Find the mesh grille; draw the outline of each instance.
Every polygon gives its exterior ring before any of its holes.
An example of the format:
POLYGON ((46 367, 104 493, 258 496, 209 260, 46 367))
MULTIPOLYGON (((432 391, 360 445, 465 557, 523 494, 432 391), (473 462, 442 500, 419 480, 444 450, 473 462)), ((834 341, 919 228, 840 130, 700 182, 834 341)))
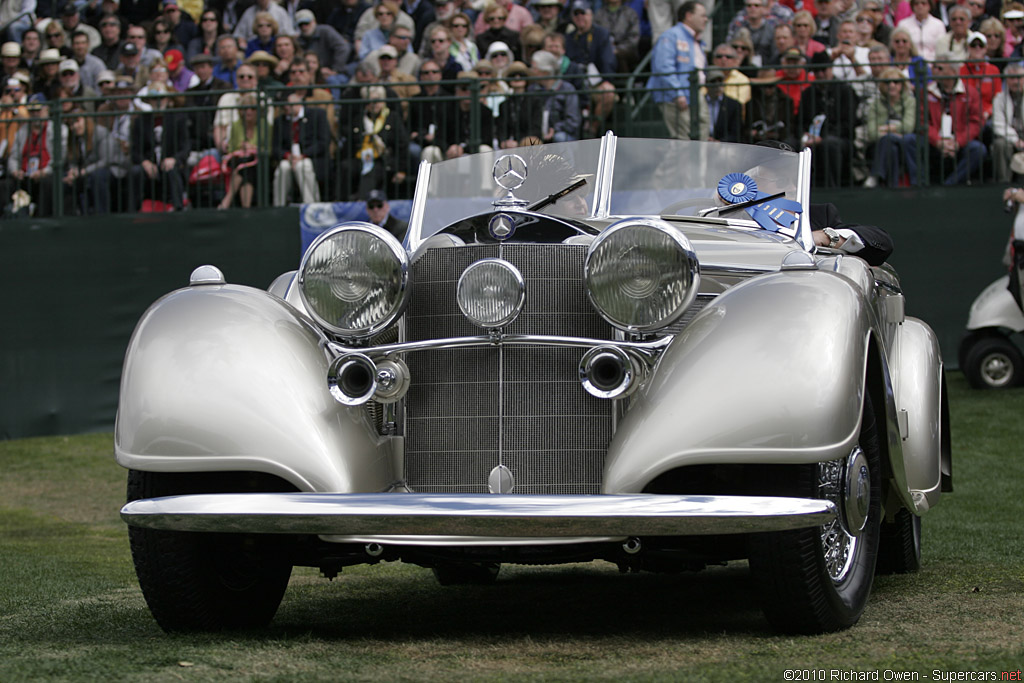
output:
MULTIPOLYGON (((412 383, 406 399, 406 481, 415 491, 486 493, 488 476, 493 467, 503 463, 514 474, 515 494, 599 494, 604 460, 611 433, 612 402, 587 395, 576 375, 583 349, 519 347, 428 351, 408 354, 412 383)), ((458 278, 468 265, 484 257, 500 257, 514 264, 525 277, 527 297, 523 314, 505 330, 509 333, 613 338, 613 330, 594 312, 581 285, 586 246, 513 244, 431 249, 412 266, 412 297, 406 318, 408 341, 481 334, 459 311, 454 295, 458 278)))

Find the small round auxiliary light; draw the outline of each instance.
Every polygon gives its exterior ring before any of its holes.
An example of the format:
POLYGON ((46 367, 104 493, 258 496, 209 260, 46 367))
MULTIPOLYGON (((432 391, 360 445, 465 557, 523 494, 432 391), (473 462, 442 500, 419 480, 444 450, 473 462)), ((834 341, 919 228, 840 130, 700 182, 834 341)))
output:
POLYGON ((525 301, 525 283, 521 274, 515 266, 508 262, 497 258, 486 258, 471 264, 463 273, 458 282, 457 289, 457 301, 461 311, 473 324, 483 328, 490 329, 501 327, 510 323, 520 314, 525 301))

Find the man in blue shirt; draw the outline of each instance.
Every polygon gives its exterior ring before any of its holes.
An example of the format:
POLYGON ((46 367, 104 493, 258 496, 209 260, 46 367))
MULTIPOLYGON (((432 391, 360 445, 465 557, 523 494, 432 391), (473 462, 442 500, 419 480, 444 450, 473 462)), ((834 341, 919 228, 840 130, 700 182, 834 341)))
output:
POLYGON ((603 133, 605 119, 612 111, 615 101, 615 88, 607 79, 597 76, 617 72, 617 61, 610 32, 606 28, 594 24, 592 7, 589 0, 575 0, 572 4, 572 18, 573 26, 567 34, 565 42, 565 54, 571 61, 580 65, 590 75, 584 82, 572 84, 578 89, 592 91, 590 95, 580 95, 590 99, 592 103, 592 117, 585 122, 585 134, 597 137, 603 133))
POLYGON ((654 101, 658 104, 671 136, 678 139, 702 139, 708 137, 709 119, 707 109, 703 104, 697 90, 691 91, 691 74, 696 73, 698 81, 702 81, 703 71, 706 66, 706 57, 699 38, 707 24, 708 18, 705 6, 696 0, 689 0, 679 7, 677 24, 662 34, 655 45, 652 57, 652 70, 655 75, 647 82, 654 101), (697 135, 691 137, 691 122, 696 115, 699 125, 697 135))

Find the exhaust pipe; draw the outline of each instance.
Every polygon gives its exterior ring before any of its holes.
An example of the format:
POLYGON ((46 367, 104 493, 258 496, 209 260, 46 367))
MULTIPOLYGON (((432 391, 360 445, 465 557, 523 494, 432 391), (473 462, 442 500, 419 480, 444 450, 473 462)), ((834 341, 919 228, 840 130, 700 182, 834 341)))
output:
POLYGON ((587 392, 598 398, 617 399, 629 396, 639 384, 642 376, 642 364, 622 349, 614 346, 600 346, 588 350, 581 359, 579 369, 580 381, 587 392))

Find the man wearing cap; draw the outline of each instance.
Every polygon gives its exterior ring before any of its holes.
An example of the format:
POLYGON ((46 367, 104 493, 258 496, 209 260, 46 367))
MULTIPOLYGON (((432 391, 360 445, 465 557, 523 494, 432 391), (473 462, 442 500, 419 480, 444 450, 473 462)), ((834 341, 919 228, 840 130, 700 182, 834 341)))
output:
MULTIPOLYGON (((417 74, 420 67, 421 59, 419 55, 411 50, 412 30, 402 26, 396 26, 389 36, 387 45, 394 48, 398 56, 395 70, 413 76, 417 74)), ((379 72, 380 66, 379 60, 382 48, 386 46, 381 46, 368 54, 362 61, 373 65, 379 72)))
MULTIPOLYGON (((591 74, 605 74, 614 73, 618 68, 611 34, 606 28, 594 24, 592 8, 589 0, 572 0, 572 19, 573 25, 566 37, 566 56, 575 63, 580 64, 591 74)), ((585 121, 586 133, 596 137, 602 133, 605 118, 610 114, 615 102, 614 86, 607 80, 598 76, 591 75, 586 81, 574 84, 579 90, 588 90, 595 91, 583 97, 591 102, 591 117, 589 121, 585 121)))
POLYGON ((382 190, 374 189, 369 192, 366 198, 366 206, 367 214, 371 223, 386 230, 400 241, 404 240, 408 227, 408 223, 390 214, 390 205, 386 195, 382 190))
POLYGON ((707 131, 709 127, 708 114, 691 82, 691 74, 696 74, 699 81, 707 62, 699 38, 707 23, 707 14, 704 5, 697 0, 688 0, 679 8, 677 24, 663 33, 654 46, 651 71, 656 74, 648 81, 647 88, 652 91, 652 98, 658 104, 671 136, 678 139, 690 139, 692 123, 695 111, 700 131, 707 131))
POLYGON ((291 17, 281 5, 272 0, 255 0, 255 4, 247 8, 241 16, 233 32, 235 37, 248 41, 255 37, 254 22, 255 15, 259 12, 269 12, 278 24, 280 35, 295 35, 296 31, 291 17))
POLYGON ((133 42, 127 41, 122 45, 121 52, 120 63, 114 71, 116 76, 123 76, 131 79, 136 90, 140 89, 148 83, 149 73, 149 68, 141 63, 141 54, 137 46, 133 42))
POLYGON ((991 147, 993 162, 994 178, 997 183, 1011 183, 1011 161, 1015 154, 1024 153, 1024 64, 1016 61, 1007 65, 1004 70, 1005 86, 994 98, 993 103, 992 125, 994 137, 991 147))
POLYGON ((99 28, 102 42, 92 50, 92 54, 105 63, 107 69, 116 70, 120 63, 121 35, 122 25, 120 19, 115 15, 104 15, 100 21, 99 28))
POLYGON ((168 71, 168 77, 175 92, 184 92, 193 87, 199 84, 199 78, 185 64, 184 56, 180 50, 176 49, 171 49, 166 52, 163 59, 168 71))
POLYGON ((21 59, 22 50, 20 44, 13 42, 5 42, 0 49, 0 65, 2 65, 3 75, 6 78, 11 78, 18 70, 24 66, 21 59))
MULTIPOLYGON (((60 84, 64 98, 96 98, 100 95, 93 89, 85 85, 81 79, 78 64, 72 59, 66 59, 60 63, 59 69, 60 84)), ((90 100, 76 104, 89 112, 95 111, 96 103, 95 99, 90 100)))
POLYGON ((81 81, 87 86, 96 89, 98 85, 98 78, 100 73, 108 67, 97 57, 89 53, 90 45, 88 35, 82 31, 75 31, 71 36, 72 59, 78 64, 81 81))
POLYGON ((403 117, 407 115, 408 107, 408 99, 414 97, 419 94, 420 88, 414 77, 397 69, 397 50, 389 44, 378 49, 378 62, 380 69, 378 76, 379 81, 388 84, 389 88, 401 99, 403 117))
POLYGON ((67 36, 73 37, 76 31, 81 31, 86 34, 89 40, 89 50, 99 45, 101 41, 100 33, 96 28, 82 21, 79 10, 73 2, 66 2, 61 13, 60 22, 67 36))
POLYGON ((26 124, 19 126, 8 158, 7 167, 8 175, 16 183, 18 188, 27 190, 36 205, 36 216, 52 216, 52 189, 53 157, 57 144, 56 129, 48 119, 49 115, 45 97, 38 93, 29 99, 27 108, 30 121, 26 124))
POLYGON ((999 68, 987 60, 987 38, 980 32, 970 32, 966 39, 968 55, 960 70, 960 74, 968 87, 973 88, 978 91, 981 97, 983 110, 983 121, 988 122, 993 112, 993 105, 996 94, 1001 91, 1002 85, 999 68))
MULTIPOLYGON (((28 112, 25 104, 27 100, 27 86, 15 78, 5 78, 4 86, 0 98, 0 160, 3 164, 3 169, 6 170, 7 166, 8 155, 14 144, 17 131, 20 125, 19 119, 28 118, 28 112)), ((6 191, 4 196, 10 196, 10 192, 6 191)))
POLYGON ((532 4, 537 15, 536 22, 549 32, 564 33, 570 24, 570 20, 569 9, 563 4, 562 0, 533 0, 532 4))
POLYGON ((622 0, 605 0, 601 8, 594 12, 593 20, 595 24, 608 30, 612 39, 618 70, 623 73, 630 73, 635 67, 639 60, 640 20, 636 12, 632 7, 623 4, 622 0))
POLYGON ((198 34, 198 28, 191 15, 180 7, 178 0, 162 0, 161 5, 164 19, 170 24, 173 36, 178 44, 185 46, 198 34))
POLYGON ((328 25, 318 25, 313 12, 308 9, 302 9, 295 13, 295 22, 299 29, 298 44, 304 51, 316 53, 320 59, 321 69, 325 75, 335 75, 343 72, 352 52, 352 45, 333 28, 328 25))
POLYGON ((806 63, 805 57, 798 48, 794 47, 788 49, 781 57, 782 68, 775 72, 776 77, 782 81, 777 86, 789 99, 793 105, 793 116, 797 116, 801 95, 809 87, 811 79, 808 72, 804 67, 806 63))
POLYGON ((979 138, 981 132, 983 115, 980 95, 976 90, 967 87, 959 76, 960 64, 951 60, 951 54, 939 52, 932 67, 935 79, 928 85, 926 102, 928 126, 927 142, 915 134, 905 135, 905 161, 912 185, 918 185, 918 151, 922 145, 927 144, 931 147, 929 158, 933 169, 941 175, 948 173, 942 183, 946 185, 964 184, 979 167, 987 154, 987 150, 979 138))
POLYGON ((199 53, 191 59, 191 65, 199 83, 188 90, 189 95, 188 106, 198 109, 191 114, 192 129, 194 138, 193 144, 194 162, 198 162, 202 155, 212 153, 219 158, 219 153, 214 136, 214 109, 224 91, 230 90, 231 85, 213 75, 213 56, 199 53))

